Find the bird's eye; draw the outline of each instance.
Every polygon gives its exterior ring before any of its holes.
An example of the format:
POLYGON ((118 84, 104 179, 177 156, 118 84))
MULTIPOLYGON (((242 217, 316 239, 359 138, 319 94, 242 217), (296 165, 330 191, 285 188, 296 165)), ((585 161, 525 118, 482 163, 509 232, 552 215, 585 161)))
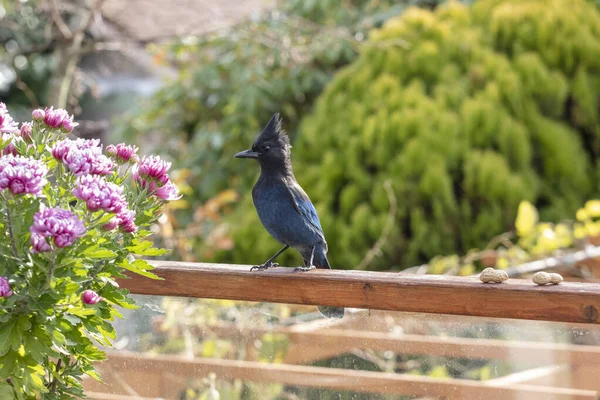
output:
POLYGON ((271 147, 267 145, 263 147, 263 152, 268 152, 268 151, 270 148, 271 147))

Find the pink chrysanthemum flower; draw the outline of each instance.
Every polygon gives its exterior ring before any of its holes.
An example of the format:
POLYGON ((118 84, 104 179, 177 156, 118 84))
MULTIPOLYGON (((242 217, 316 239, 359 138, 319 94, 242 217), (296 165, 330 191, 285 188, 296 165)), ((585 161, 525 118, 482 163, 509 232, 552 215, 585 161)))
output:
POLYGON ((163 186, 169 181, 169 177, 167 173, 172 163, 163 160, 158 156, 144 156, 133 172, 133 175, 135 179, 142 187, 147 189, 151 192, 153 192, 159 187, 163 186))
POLYGON ((31 138, 33 127, 32 129, 32 124, 31 122, 21 123, 20 133, 21 137, 27 142, 31 142, 31 138))
POLYGON ((0 133, 11 133, 19 131, 18 125, 9 114, 6 105, 0 101, 0 133))
POLYGON ((32 119, 35 120, 44 120, 45 118, 45 111, 42 109, 34 109, 32 112, 32 119))
POLYGON ((103 225, 103 229, 109 231, 114 229, 120 227, 121 231, 128 233, 136 232, 138 228, 134 221, 136 213, 132 210, 126 209, 115 215, 107 224, 103 225))
POLYGON ((21 156, 5 155, 0 158, 0 189, 8 189, 13 195, 27 194, 31 194, 36 196, 40 195, 43 188, 47 184, 46 176, 48 172, 47 166, 41 161, 31 158, 26 158, 21 156))
POLYGON ((9 297, 14 293, 11 289, 10 284, 7 277, 3 276, 1 277, 0 278, 0 297, 9 297))
POLYGON ((88 305, 93 305, 98 303, 99 302, 105 300, 94 291, 89 289, 87 290, 86 290, 82 293, 81 298, 84 303, 88 305))
POLYGON ((170 181, 163 186, 158 188, 154 194, 161 199, 165 201, 171 201, 180 199, 183 196, 179 192, 176 186, 170 181))
POLYGON ((61 128, 67 132, 71 132, 79 124, 74 122, 73 121, 73 116, 68 114, 67 110, 61 109, 53 109, 53 107, 45 108, 44 115, 44 123, 48 126, 54 128, 61 128))
POLYGON ((66 139, 55 143, 51 150, 53 156, 58 160, 63 162, 74 174, 78 176, 90 174, 102 175, 111 174, 113 167, 113 163, 109 158, 102 154, 102 148, 98 139, 80 139, 74 140, 66 139))
POLYGON ((82 149, 84 150, 70 151, 63 157, 63 161, 68 168, 76 175, 78 176, 90 174, 99 175, 106 175, 111 173, 113 168, 113 163, 109 158, 101 154, 97 154, 93 149, 82 149))
POLYGON ((118 164, 123 164, 128 162, 135 163, 139 162, 139 156, 137 155, 138 147, 133 145, 128 145, 124 143, 122 143, 115 145, 107 145, 106 150, 107 155, 116 160, 118 164))
POLYGON ((124 232, 131 233, 136 232, 138 228, 134 221, 135 219, 136 212, 132 210, 126 210, 117 215, 120 221, 119 223, 120 229, 124 232))
POLYGON ((0 155, 3 155, 10 154, 15 156, 19 154, 15 146, 16 141, 21 139, 18 135, 11 133, 2 133, 1 136, 4 143, 8 142, 8 144, 1 150, 0 151, 0 155))
POLYGON ((64 248, 70 246, 79 238, 85 235, 86 229, 83 221, 70 211, 58 208, 47 208, 42 206, 39 212, 34 214, 34 220, 33 224, 30 228, 32 245, 33 245, 32 252, 43 252, 51 250, 48 240, 52 240, 55 246, 59 248, 64 248))
POLYGON ((79 177, 77 181, 77 185, 73 192, 76 197, 86 202, 87 209, 93 212, 101 209, 111 213, 119 213, 126 207, 127 202, 122 193, 124 188, 113 183, 106 181, 103 177, 95 175, 85 175, 79 177))

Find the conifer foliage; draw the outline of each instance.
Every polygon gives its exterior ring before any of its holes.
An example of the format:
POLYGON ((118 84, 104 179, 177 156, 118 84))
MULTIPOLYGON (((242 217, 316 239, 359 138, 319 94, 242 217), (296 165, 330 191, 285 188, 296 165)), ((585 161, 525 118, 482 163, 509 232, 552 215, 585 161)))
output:
MULTIPOLYGON (((470 6, 452 2, 431 11, 412 8, 371 34, 358 59, 335 77, 318 100, 313 113, 304 119, 292 153, 296 174, 317 207, 330 248, 330 260, 336 268, 354 268, 378 240, 386 224, 390 203, 383 182, 390 180, 398 207, 386 245, 370 264, 369 269, 406 268, 440 254, 462 253, 488 242, 490 238, 511 228, 521 199, 537 205, 543 218, 554 221, 572 214, 585 200, 597 194, 598 164, 600 149, 599 99, 600 87, 600 14, 592 2, 580 0, 481 0, 470 6)), ((248 207, 244 219, 236 221, 234 261, 263 261, 278 248, 265 232, 258 235, 252 208, 248 207)))

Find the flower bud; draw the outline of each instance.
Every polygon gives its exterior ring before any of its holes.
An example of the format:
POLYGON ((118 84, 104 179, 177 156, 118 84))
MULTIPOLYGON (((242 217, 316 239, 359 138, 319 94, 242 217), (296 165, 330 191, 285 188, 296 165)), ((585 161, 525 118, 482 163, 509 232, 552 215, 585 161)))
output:
POLYGON ((81 296, 82 301, 86 304, 91 305, 96 304, 99 302, 104 300, 104 298, 100 297, 95 291, 91 290, 88 289, 83 292, 81 296))

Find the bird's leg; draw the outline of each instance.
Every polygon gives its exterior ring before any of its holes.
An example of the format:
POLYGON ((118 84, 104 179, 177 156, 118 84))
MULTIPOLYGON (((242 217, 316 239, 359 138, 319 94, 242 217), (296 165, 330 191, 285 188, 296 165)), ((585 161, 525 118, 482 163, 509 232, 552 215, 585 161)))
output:
POLYGON ((265 270, 270 268, 277 267, 279 264, 273 262, 282 252, 289 248, 289 245, 286 245, 281 249, 274 255, 267 260, 263 265, 253 266, 250 271, 261 270, 265 270))
POLYGON ((294 272, 306 272, 316 268, 315 267, 313 264, 314 255, 315 247, 313 247, 311 253, 310 259, 308 265, 307 265, 303 267, 298 267, 294 269, 294 272))

